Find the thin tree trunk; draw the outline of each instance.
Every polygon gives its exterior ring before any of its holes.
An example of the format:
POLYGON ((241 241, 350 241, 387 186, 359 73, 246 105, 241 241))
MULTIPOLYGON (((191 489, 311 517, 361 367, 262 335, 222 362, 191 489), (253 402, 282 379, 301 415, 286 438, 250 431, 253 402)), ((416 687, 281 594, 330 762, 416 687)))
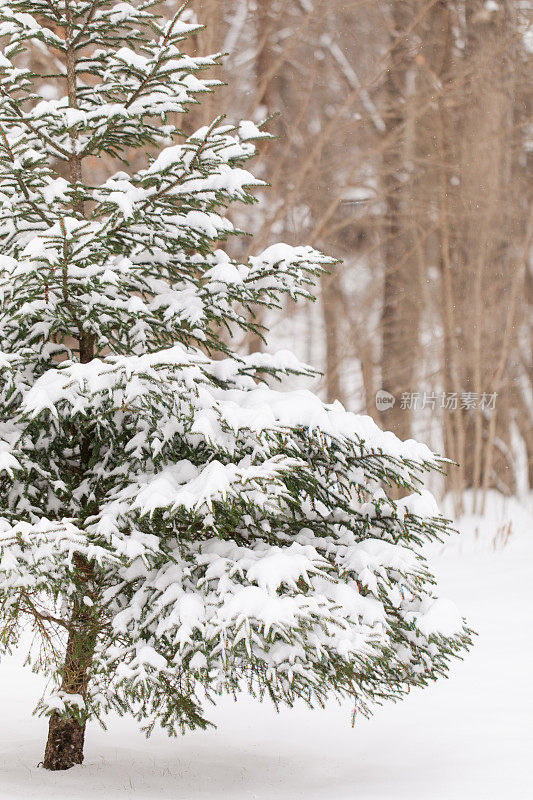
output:
MULTIPOLYGON (((76 705, 79 710, 77 714, 70 709, 64 717, 54 711, 50 717, 48 735, 43 762, 43 767, 50 770, 65 770, 82 763, 85 736, 86 716, 85 706, 91 665, 93 660, 99 624, 93 610, 95 577, 93 565, 77 552, 74 556, 75 579, 78 584, 69 625, 69 633, 62 675, 61 691, 68 695, 76 695, 76 705)), ((81 443, 80 452, 80 470, 83 474, 87 469, 91 456, 90 442, 85 438, 81 443)), ((83 363, 88 363, 95 356, 92 344, 82 340, 79 344, 83 363)))
MULTIPOLYGON (((277 4, 269 3, 260 3, 255 12, 255 35, 257 50, 255 61, 255 74, 257 86, 257 95, 254 101, 255 108, 262 108, 262 114, 265 118, 272 114, 274 109, 274 90, 277 77, 271 72, 275 58, 272 46, 272 41, 277 29, 278 15, 277 4)), ((264 342, 261 336, 250 332, 247 344, 249 353, 261 352, 264 348, 264 342)), ((255 320, 259 325, 263 324, 264 310, 260 305, 255 311, 255 320)), ((279 124, 272 125, 272 122, 269 127, 269 132, 273 134, 279 134, 279 124)), ((269 148, 268 144, 262 147, 262 153, 268 157, 269 148)))
MULTIPOLYGON (((61 689, 65 694, 76 696, 76 702, 62 715, 54 711, 49 720, 49 728, 43 763, 43 767, 50 770, 65 770, 82 763, 85 734, 86 716, 85 704, 90 671, 96 643, 98 628, 91 602, 87 604, 84 600, 94 597, 94 570, 92 564, 77 552, 74 556, 74 574, 77 585, 77 592, 74 598, 62 677, 61 689), (78 711, 71 709, 75 705, 78 711)), ((68 0, 65 5, 65 40, 67 45, 66 62, 66 78, 69 106, 77 109, 76 54, 71 42, 71 14, 68 0)), ((95 356, 95 344, 93 336, 84 332, 80 322, 78 344, 80 363, 89 363, 95 356)), ((69 161, 69 177, 73 185, 82 181, 82 162, 74 154, 69 161)), ((80 474, 86 473, 91 455, 90 442, 85 437, 80 444, 80 474)), ((68 303, 68 276, 65 268, 63 283, 64 298, 68 303)), ((83 202, 77 202, 72 210, 84 216, 83 202)), ((75 136, 71 135, 72 154, 76 153, 75 136)))
MULTIPOLYGON (((93 659, 97 633, 97 624, 91 607, 85 604, 84 597, 91 597, 91 586, 94 576, 91 564, 78 554, 75 557, 75 564, 82 591, 75 601, 71 620, 61 687, 62 692, 79 697, 85 702, 86 698, 90 667, 93 659)), ((78 715, 70 711, 65 717, 55 712, 50 716, 48 737, 43 762, 44 768, 51 770, 66 770, 83 761, 86 718, 84 710, 80 707, 78 715)))
POLYGON ((411 105, 415 88, 410 38, 405 34, 415 9, 411 3, 393 3, 391 10, 392 24, 390 58, 385 87, 387 102, 385 143, 382 156, 382 183, 386 206, 383 239, 384 273, 383 303, 381 321, 382 354, 381 358, 382 388, 396 397, 395 405, 383 413, 383 425, 404 440, 411 435, 411 418, 409 410, 401 407, 402 394, 413 391, 419 347, 420 303, 420 279, 412 226, 412 206, 415 191, 412 161, 416 144, 411 105))
POLYGON ((326 352, 326 366, 325 373, 327 402, 338 400, 345 404, 341 378, 341 371, 342 357, 339 338, 342 329, 338 315, 342 313, 342 303, 340 296, 342 291, 339 278, 333 272, 323 276, 321 282, 321 301, 325 332, 326 352))
MULTIPOLYGON (((64 664, 62 674, 61 691, 68 695, 76 695, 77 714, 71 709, 63 716, 54 711, 50 717, 48 735, 43 762, 43 767, 50 770, 65 770, 82 763, 85 735, 87 690, 99 627, 99 622, 95 615, 93 607, 95 591, 95 575, 92 563, 77 552, 74 556, 75 577, 77 592, 74 598, 64 664)), ((90 441, 83 439, 80 449, 80 467, 82 473, 86 471, 91 457, 90 441)), ((82 341, 80 345, 80 352, 84 353, 84 363, 90 361, 94 355, 92 347, 82 341)))

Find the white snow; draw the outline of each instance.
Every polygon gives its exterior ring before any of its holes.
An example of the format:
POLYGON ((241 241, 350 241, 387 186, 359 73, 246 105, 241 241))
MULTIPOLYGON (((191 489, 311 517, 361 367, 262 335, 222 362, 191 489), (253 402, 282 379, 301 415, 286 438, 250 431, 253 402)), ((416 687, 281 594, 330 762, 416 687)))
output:
POLYGON ((434 517, 440 515, 440 511, 437 503, 433 495, 425 489, 421 489, 419 493, 412 494, 406 497, 401 499, 397 502, 397 506, 407 512, 422 517, 434 517))
POLYGON ((444 636, 451 636, 460 631, 462 626, 462 619, 456 605, 451 601, 443 598, 439 598, 430 602, 426 602, 421 610, 415 617, 415 625, 424 635, 428 637, 433 634, 440 634, 444 636))
MULTIPOLYGON (((214 499, 222 499, 243 489, 246 484, 261 479, 275 479, 276 475, 286 464, 290 466, 293 462, 289 459, 270 459, 258 467, 241 468, 234 464, 224 465, 216 460, 209 463, 201 470, 195 469, 190 462, 182 462, 167 468, 160 474, 139 481, 143 487, 137 494, 131 507, 142 509, 143 514, 152 513, 156 508, 177 507, 182 506, 188 509, 199 508, 205 503, 209 508, 214 499), (184 475, 184 463, 187 468, 184 475)), ((130 492, 128 488, 127 494, 128 500, 130 492)))
POLYGON ((242 120, 239 125, 239 134, 240 138, 244 141, 252 139, 269 138, 269 135, 261 132, 261 131, 252 120, 242 120))
POLYGON ((20 464, 10 451, 7 443, 0 439, 0 472, 5 471, 11 476, 13 475, 13 470, 20 469, 20 464))
POLYGON ((142 71, 146 71, 149 61, 147 58, 133 51, 130 48, 124 47, 114 53, 116 59, 122 61, 129 66, 134 67, 142 71))
POLYGON ((43 196, 47 205, 52 205, 57 200, 68 200, 68 197, 66 193, 69 188, 68 181, 60 177, 56 179, 49 178, 46 182, 47 184, 43 189, 43 196))
MULTIPOLYGON (((464 661, 452 665, 451 678, 414 693, 401 703, 384 705, 371 720, 360 719, 350 728, 351 707, 330 705, 324 711, 310 711, 300 704, 277 715, 272 708, 241 695, 236 705, 229 698, 218 703, 212 717, 219 729, 197 732, 173 741, 157 730, 147 742, 131 719, 110 718, 107 733, 94 724, 88 728, 85 765, 63 773, 47 773, 36 767, 41 759, 47 723, 30 715, 41 688, 40 678, 21 667, 20 659, 12 657, 0 664, 0 699, 3 723, 0 729, 0 800, 58 800, 154 800, 168 796, 176 800, 483 800, 529 800, 533 795, 533 774, 531 768, 533 702, 531 620, 531 565, 533 557, 533 517, 513 501, 509 520, 492 497, 484 520, 470 515, 459 526, 464 534, 446 547, 434 546, 429 555, 443 592, 454 599, 480 635, 464 661), (499 530, 510 521, 512 526, 505 547, 499 530)), ((203 667, 202 656, 197 654, 194 667, 203 667)), ((150 652, 140 653, 143 660, 150 661, 150 652)))

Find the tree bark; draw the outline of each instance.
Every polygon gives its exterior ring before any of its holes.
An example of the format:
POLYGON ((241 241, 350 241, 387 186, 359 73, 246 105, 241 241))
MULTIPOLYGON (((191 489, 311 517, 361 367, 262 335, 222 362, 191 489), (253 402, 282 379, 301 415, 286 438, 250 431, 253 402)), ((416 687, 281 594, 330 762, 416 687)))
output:
POLYGON ((401 407, 402 394, 414 391, 419 348, 419 333, 421 309, 420 267, 416 247, 416 231, 413 224, 413 206, 417 189, 413 165, 416 143, 413 110, 415 72, 413 63, 411 40, 408 31, 418 3, 392 3, 391 8, 391 44, 385 91, 387 103, 385 118, 385 141, 382 153, 382 187, 385 207, 383 238, 384 276, 381 327, 382 354, 381 358, 382 388, 395 397, 395 404, 383 414, 383 425, 404 440, 411 435, 411 412, 401 407))
POLYGON ((341 377, 341 366, 343 359, 339 338, 342 329, 338 316, 342 314, 342 301, 340 296, 342 291, 339 278, 332 269, 331 274, 323 275, 321 282, 321 299, 325 333, 326 351, 325 379, 326 389, 326 396, 328 403, 338 400, 343 404, 347 403, 344 395, 341 377))
POLYGON ((80 722, 73 717, 64 718, 55 711, 51 716, 49 722, 49 730, 43 763, 44 768, 53 771, 66 770, 83 762, 83 755, 85 732, 85 722, 80 722))
MULTIPOLYGON (((94 572, 91 563, 77 553, 74 558, 77 578, 80 584, 78 595, 75 599, 71 620, 62 679, 61 689, 64 693, 79 696, 85 701, 87 693, 90 668, 93 658, 97 635, 97 625, 92 607, 85 604, 84 597, 91 597, 94 572)), ((83 762, 83 754, 86 720, 86 714, 81 708, 78 714, 69 711, 63 716, 54 711, 50 717, 48 737, 43 762, 44 768, 55 771, 68 769, 83 762)))
MULTIPOLYGON (((273 98, 275 85, 278 76, 272 75, 272 69, 275 58, 272 46, 272 41, 277 29, 279 10, 276 3, 269 3, 259 3, 254 15, 255 23, 255 39, 257 50, 255 58, 255 75, 257 87, 254 102, 254 113, 260 108, 262 116, 266 118, 275 111, 273 98)), ((251 332, 248 336, 247 347, 249 353, 262 352, 264 348, 264 342, 260 335, 251 332)), ((259 306, 255 311, 255 321, 261 325, 264 318, 264 309, 259 306)), ((271 122, 268 129, 271 134, 279 135, 279 124, 271 122)), ((262 154, 268 158, 270 148, 267 143, 261 147, 262 154)))
POLYGON ((50 717, 48 738, 43 765, 46 769, 54 771, 65 770, 83 762, 83 754, 85 731, 85 725, 72 718, 63 720, 56 712, 50 717))

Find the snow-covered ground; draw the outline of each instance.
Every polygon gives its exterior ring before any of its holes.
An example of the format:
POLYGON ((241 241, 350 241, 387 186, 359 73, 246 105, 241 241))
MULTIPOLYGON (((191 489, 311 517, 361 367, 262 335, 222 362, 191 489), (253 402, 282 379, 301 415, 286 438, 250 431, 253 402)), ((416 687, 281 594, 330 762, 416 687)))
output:
POLYGON ((0 664, 0 800, 20 798, 135 800, 166 798, 189 800, 349 800, 530 800, 533 796, 533 638, 532 634, 533 516, 515 502, 505 508, 491 497, 485 518, 467 517, 461 522, 462 537, 431 551, 431 562, 444 593, 454 599, 479 634, 473 650, 463 662, 454 663, 450 679, 413 694, 400 704, 384 706, 371 720, 360 719, 353 730, 350 726, 351 708, 332 705, 325 710, 312 712, 303 707, 277 714, 267 704, 261 705, 243 696, 237 704, 223 700, 211 714, 219 729, 170 740, 158 731, 147 742, 129 719, 110 719, 107 733, 94 726, 88 730, 85 765, 63 773, 47 773, 36 766, 42 755, 46 723, 30 715, 39 691, 39 680, 12 658, 0 664))

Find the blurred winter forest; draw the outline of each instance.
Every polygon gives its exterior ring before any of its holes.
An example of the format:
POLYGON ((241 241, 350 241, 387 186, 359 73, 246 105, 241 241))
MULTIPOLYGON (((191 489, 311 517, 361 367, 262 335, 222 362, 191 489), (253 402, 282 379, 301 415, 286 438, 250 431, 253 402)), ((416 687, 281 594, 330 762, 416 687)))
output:
MULTIPOLYGON (((230 122, 244 117, 259 122, 272 117, 267 127, 277 138, 260 146, 254 172, 272 186, 257 193, 261 204, 231 212, 241 228, 255 235, 233 240, 233 256, 258 251, 271 243, 310 244, 340 259, 338 265, 320 281, 318 303, 293 305, 263 320, 272 346, 290 349, 323 371, 312 387, 329 401, 339 400, 350 410, 369 414, 402 438, 417 437, 457 462, 440 489, 452 491, 458 513, 465 488, 480 512, 488 489, 519 495, 533 488, 532 270, 531 168, 533 163, 531 1, 500 0, 192 0, 186 13, 207 26, 187 44, 200 54, 225 53, 213 77, 225 83, 182 118, 182 127, 188 134, 225 112, 230 122)), ((240 342, 249 353, 265 346, 259 337, 240 342)), ((94 164, 95 182, 106 178, 107 165, 102 160, 94 164)), ((172 14, 180 1, 170 0, 161 9, 172 14)), ((52 83, 42 85, 43 96, 56 94, 52 83)))

